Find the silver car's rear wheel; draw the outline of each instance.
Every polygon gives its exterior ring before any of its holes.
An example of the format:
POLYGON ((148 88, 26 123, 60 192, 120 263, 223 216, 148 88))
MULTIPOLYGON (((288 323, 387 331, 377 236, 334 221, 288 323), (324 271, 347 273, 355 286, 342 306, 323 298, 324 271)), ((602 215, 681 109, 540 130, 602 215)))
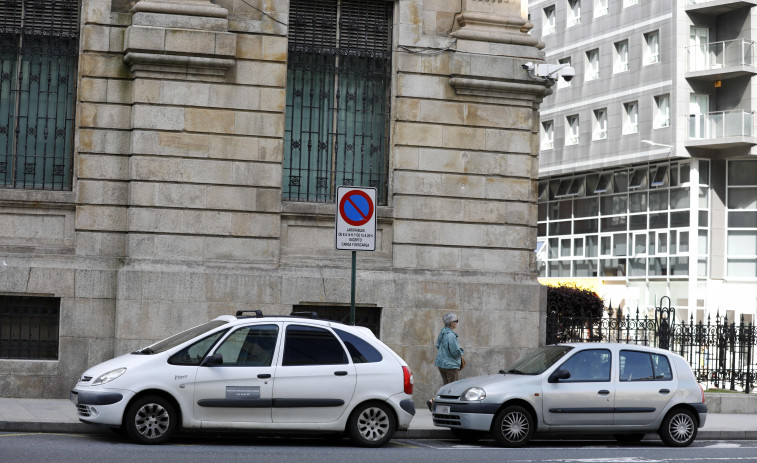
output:
POLYGON ((533 418, 527 410, 519 406, 513 405, 505 408, 495 417, 493 428, 493 435, 498 444, 507 447, 521 447, 526 445, 530 440, 534 432, 533 418))
POLYGON ((177 415, 172 404, 167 400, 158 396, 148 396, 139 399, 130 406, 125 417, 125 423, 126 431, 133 440, 143 444, 159 444, 168 440, 173 434, 177 424, 177 415))
POLYGON ((668 446, 683 447, 690 445, 696 439, 698 424, 692 412, 686 409, 680 409, 676 409, 670 412, 663 421, 659 430, 659 434, 663 442, 668 446))
POLYGON ((388 406, 378 402, 367 403, 362 404, 355 409, 348 423, 348 432, 353 440, 362 446, 369 447, 379 447, 385 445, 393 436, 396 430, 396 421, 393 413, 388 406))

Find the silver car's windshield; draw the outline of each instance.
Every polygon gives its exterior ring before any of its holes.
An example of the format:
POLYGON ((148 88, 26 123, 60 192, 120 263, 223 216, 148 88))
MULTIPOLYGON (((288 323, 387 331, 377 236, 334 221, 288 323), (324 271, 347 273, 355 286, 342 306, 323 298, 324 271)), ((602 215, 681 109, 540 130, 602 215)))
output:
POLYGON ((554 364, 574 347, 566 346, 546 346, 530 352, 506 370, 506 373, 528 375, 537 375, 542 373, 554 364))
POLYGON ((166 351, 181 344, 204 334, 218 327, 228 323, 227 321, 219 320, 214 320, 195 327, 172 336, 135 352, 133 354, 151 355, 166 351))

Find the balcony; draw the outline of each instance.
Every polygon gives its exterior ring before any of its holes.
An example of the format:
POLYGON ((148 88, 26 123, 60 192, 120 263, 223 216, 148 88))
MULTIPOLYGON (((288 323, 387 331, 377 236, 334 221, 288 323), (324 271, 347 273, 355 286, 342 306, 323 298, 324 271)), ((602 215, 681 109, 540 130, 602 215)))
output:
POLYGON ((743 76, 750 76, 757 75, 757 69, 753 66, 754 42, 750 40, 738 39, 726 41, 712 42, 705 45, 687 47, 688 63, 688 71, 685 78, 692 80, 725 80, 743 76))
POLYGON ((757 0, 687 0, 687 4, 684 9, 688 12, 701 13, 711 15, 718 15, 742 8, 750 8, 757 5, 757 0))
POLYGON ((749 147, 757 145, 757 138, 755 138, 755 112, 744 110, 733 110, 731 111, 720 111, 707 114, 692 114, 688 116, 688 140, 685 145, 690 148, 698 148, 714 150, 742 147, 749 147))

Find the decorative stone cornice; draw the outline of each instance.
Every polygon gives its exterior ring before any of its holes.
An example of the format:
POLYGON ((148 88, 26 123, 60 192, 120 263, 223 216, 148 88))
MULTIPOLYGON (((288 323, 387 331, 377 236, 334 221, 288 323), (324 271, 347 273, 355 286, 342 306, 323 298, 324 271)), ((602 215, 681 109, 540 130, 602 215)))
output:
POLYGON ((235 64, 236 46, 236 35, 228 32, 228 12, 225 8, 212 4, 207 0, 140 0, 132 9, 132 25, 126 29, 124 44, 124 60, 130 67, 132 74, 136 77, 171 78, 178 79, 214 81, 224 80, 226 71, 235 64))

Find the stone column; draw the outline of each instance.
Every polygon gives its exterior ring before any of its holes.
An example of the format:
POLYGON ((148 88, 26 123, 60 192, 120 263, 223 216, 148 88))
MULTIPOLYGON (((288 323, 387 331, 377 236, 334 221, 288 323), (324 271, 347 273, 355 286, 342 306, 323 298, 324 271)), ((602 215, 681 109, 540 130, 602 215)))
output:
POLYGON ((393 265, 398 272, 407 269, 408 277, 398 285, 406 319, 397 328, 398 336, 417 339, 422 344, 406 347, 402 354, 415 369, 418 397, 430 397, 440 384, 433 362, 436 351, 433 346, 445 312, 455 312, 460 319, 459 332, 468 363, 462 377, 494 372, 517 359, 527 350, 545 342, 545 295, 536 279, 534 250, 536 245, 539 103, 551 90, 546 82, 532 79, 522 65, 529 61, 544 62, 543 43, 527 33, 532 26, 521 17, 520 0, 464 0, 462 12, 456 16, 457 27, 449 34, 457 40, 443 53, 398 52, 394 174, 394 230, 393 265))

